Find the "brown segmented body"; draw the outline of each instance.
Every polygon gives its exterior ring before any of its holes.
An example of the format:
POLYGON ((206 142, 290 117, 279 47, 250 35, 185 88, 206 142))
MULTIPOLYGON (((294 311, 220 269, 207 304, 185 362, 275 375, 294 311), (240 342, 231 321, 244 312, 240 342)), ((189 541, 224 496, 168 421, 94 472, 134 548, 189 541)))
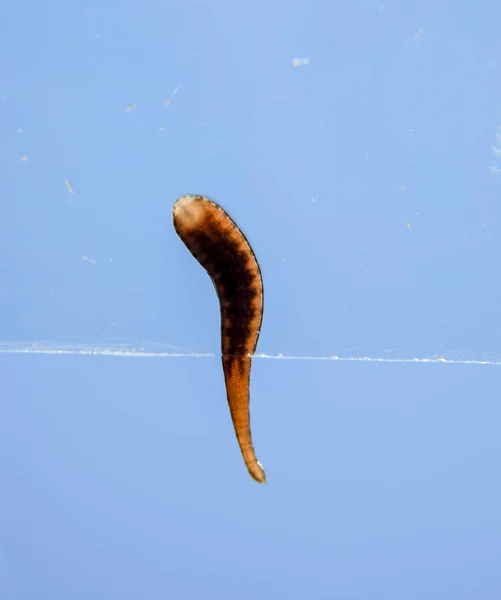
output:
POLYGON ((265 472, 256 457, 252 442, 250 423, 250 384, 251 356, 256 350, 263 314, 263 286, 259 266, 247 239, 227 213, 217 204, 202 196, 183 196, 176 201, 173 208, 173 221, 176 232, 194 257, 206 270, 214 283, 220 303, 221 317, 222 361, 229 407, 237 438, 245 463, 251 476, 260 483, 266 483, 265 472))

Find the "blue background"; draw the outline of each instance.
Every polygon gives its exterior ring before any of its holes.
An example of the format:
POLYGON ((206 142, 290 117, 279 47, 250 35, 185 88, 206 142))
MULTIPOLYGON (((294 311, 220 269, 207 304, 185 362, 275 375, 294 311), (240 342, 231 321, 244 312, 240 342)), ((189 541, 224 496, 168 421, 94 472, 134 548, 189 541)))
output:
POLYGON ((501 595, 501 508, 498 366, 470 364, 467 360, 497 362, 501 354, 501 289, 499 285, 501 157, 501 8, 498 2, 257 1, 29 2, 4 4, 0 10, 0 353, 0 598, 10 599, 188 598, 499 599, 501 595), (258 256, 265 284, 265 315, 258 352, 273 355, 386 359, 381 363, 255 359, 252 383, 252 426, 257 453, 266 468, 269 484, 260 487, 248 477, 233 435, 219 359, 188 356, 193 353, 218 354, 220 343, 217 299, 211 283, 172 230, 171 211, 175 198, 187 193, 203 194, 220 203, 243 229, 258 256), (460 364, 385 362, 414 357, 456 359, 460 364), (42 354, 63 349, 97 351, 96 356, 42 354), (99 355, 108 348, 125 348, 134 358, 99 355), (189 355, 141 357, 140 349, 189 355), (41 354, 13 353, 30 346, 45 349, 41 354), (294 68, 294 58, 310 60, 294 68))

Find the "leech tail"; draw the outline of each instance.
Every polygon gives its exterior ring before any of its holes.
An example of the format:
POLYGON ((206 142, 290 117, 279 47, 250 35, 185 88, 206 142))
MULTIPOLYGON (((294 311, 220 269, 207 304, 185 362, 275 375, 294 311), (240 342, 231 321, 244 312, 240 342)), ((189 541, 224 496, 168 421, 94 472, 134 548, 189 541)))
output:
POLYGON ((249 403, 249 390, 251 363, 251 358, 247 356, 223 356, 222 360, 228 401, 231 416, 240 450, 250 476, 257 482, 262 484, 266 483, 266 475, 256 456, 251 437, 249 403))

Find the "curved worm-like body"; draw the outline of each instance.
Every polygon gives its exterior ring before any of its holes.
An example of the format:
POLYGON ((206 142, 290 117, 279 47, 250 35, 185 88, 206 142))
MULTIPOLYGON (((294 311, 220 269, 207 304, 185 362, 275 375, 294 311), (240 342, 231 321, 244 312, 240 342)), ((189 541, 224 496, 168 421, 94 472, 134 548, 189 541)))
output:
POLYGON ((246 238, 228 214, 217 204, 202 196, 183 196, 176 201, 173 208, 173 221, 176 232, 194 257, 206 270, 214 283, 220 303, 221 317, 222 361, 229 407, 238 442, 246 465, 251 476, 260 483, 266 483, 265 472, 256 457, 252 442, 250 424, 250 382, 251 356, 255 351, 260 331, 263 312, 263 287, 260 269, 254 254, 246 238))

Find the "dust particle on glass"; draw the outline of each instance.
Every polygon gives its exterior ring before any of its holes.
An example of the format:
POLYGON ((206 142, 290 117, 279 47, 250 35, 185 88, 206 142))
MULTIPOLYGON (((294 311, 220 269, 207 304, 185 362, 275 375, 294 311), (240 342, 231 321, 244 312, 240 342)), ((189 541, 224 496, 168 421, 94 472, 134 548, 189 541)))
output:
POLYGON ((166 100, 165 101, 165 105, 168 106, 170 105, 174 97, 178 92, 182 85, 183 84, 178 84, 174 90, 173 91, 170 97, 166 100))

